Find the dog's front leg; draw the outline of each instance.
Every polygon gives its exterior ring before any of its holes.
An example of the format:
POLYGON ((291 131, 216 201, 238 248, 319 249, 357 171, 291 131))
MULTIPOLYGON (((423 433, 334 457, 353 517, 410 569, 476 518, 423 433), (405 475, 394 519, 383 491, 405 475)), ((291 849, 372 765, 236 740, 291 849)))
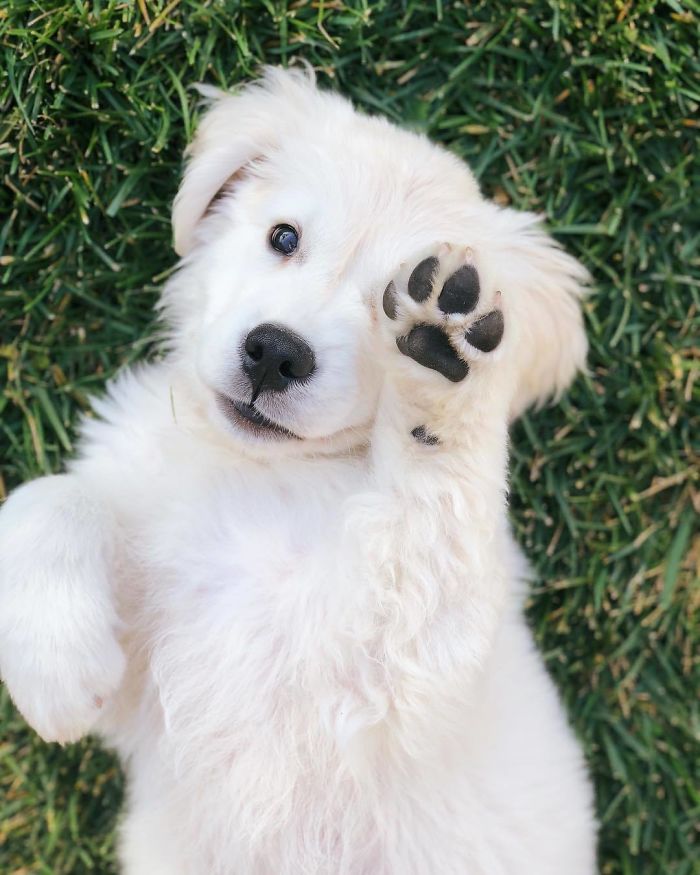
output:
POLYGON ((12 494, 0 512, 0 673, 15 703, 29 723, 46 740, 65 742, 76 740, 92 728, 123 676, 125 659, 116 637, 118 623, 112 596, 110 574, 115 525, 108 510, 92 496, 89 487, 72 474, 41 478, 25 485, 12 494))
POLYGON ((371 489, 356 502, 352 528, 363 569, 365 602, 361 607, 363 652, 370 654, 375 679, 383 673, 383 687, 388 691, 385 708, 399 715, 403 732, 419 727, 406 717, 411 713, 429 719, 433 726, 456 705, 462 707, 471 680, 489 653, 509 585, 504 548, 507 536, 506 499, 507 413, 512 389, 502 295, 488 284, 470 250, 442 245, 416 267, 410 265, 385 291, 383 306, 386 378, 371 448, 371 489))

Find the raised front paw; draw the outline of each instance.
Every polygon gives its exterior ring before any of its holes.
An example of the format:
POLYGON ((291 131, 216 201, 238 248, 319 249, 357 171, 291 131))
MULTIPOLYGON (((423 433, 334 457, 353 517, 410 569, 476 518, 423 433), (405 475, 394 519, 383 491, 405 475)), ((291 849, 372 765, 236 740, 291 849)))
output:
POLYGON ((482 288, 479 272, 471 249, 443 244, 416 265, 403 265, 398 276, 387 285, 383 298, 383 311, 397 326, 396 344, 400 352, 424 367, 434 370, 455 384, 465 379, 470 371, 469 361, 483 353, 491 353, 499 346, 504 334, 504 322, 499 292, 482 288))

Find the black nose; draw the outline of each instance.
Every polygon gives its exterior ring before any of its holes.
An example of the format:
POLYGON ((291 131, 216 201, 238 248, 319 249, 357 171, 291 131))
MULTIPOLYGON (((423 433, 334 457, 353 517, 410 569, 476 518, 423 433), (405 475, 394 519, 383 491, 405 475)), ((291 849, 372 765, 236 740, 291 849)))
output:
POLYGON ((251 380, 253 391, 252 404, 262 390, 283 391, 293 384, 308 379, 315 367, 315 359, 312 349, 303 339, 293 332, 283 327, 269 323, 264 323, 253 329, 246 337, 243 353, 243 370, 251 380))

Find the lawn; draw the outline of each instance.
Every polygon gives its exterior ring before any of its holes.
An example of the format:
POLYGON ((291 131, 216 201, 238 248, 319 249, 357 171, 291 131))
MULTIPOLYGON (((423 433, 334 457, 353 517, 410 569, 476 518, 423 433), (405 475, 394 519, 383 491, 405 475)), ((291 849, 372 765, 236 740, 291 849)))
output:
MULTIPOLYGON (((590 370, 558 406, 529 414, 513 431, 512 512, 514 526, 538 572, 529 610, 532 624, 591 762, 601 826, 600 859, 604 875, 689 875, 700 872, 699 617, 700 254, 700 193, 698 164, 700 5, 696 2, 446 2, 271 2, 28 2, 3 0, 0 14, 0 496, 27 479, 56 470, 72 451, 76 423, 112 372, 157 350, 157 328, 150 308, 174 264, 168 214, 180 171, 182 150, 197 121, 196 94, 186 86, 199 80, 233 87, 265 64, 310 60, 324 85, 350 95, 359 106, 428 133, 470 162, 486 192, 500 203, 541 212, 560 240, 590 268, 596 285, 585 309, 591 345, 590 370)), ((113 757, 89 742, 64 749, 43 744, 25 725, 0 689, 0 871, 1 875, 114 873, 114 830, 122 789, 113 757)))

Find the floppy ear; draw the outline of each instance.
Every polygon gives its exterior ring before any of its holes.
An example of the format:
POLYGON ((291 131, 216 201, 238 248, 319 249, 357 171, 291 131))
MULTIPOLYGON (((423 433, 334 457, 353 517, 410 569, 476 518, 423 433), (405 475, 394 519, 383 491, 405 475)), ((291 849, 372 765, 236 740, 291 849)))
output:
POLYGON ((489 227, 494 253, 494 280, 503 293, 507 309, 508 329, 514 332, 513 343, 516 372, 516 386, 510 413, 513 420, 532 404, 540 405, 550 398, 559 397, 571 382, 578 371, 584 369, 588 345, 585 333, 581 305, 590 277, 586 269, 560 247, 542 227, 540 218, 533 214, 501 209, 489 203, 489 227))
POLYGON ((316 92, 313 74, 310 69, 286 71, 278 68, 267 68, 260 80, 247 85, 238 94, 229 94, 212 87, 200 86, 199 91, 209 102, 209 108, 200 123, 194 140, 185 153, 188 160, 183 179, 174 203, 172 218, 175 251, 181 256, 187 255, 196 243, 196 227, 218 194, 230 179, 243 170, 245 166, 274 147, 278 132, 284 129, 284 116, 296 111, 316 92))

